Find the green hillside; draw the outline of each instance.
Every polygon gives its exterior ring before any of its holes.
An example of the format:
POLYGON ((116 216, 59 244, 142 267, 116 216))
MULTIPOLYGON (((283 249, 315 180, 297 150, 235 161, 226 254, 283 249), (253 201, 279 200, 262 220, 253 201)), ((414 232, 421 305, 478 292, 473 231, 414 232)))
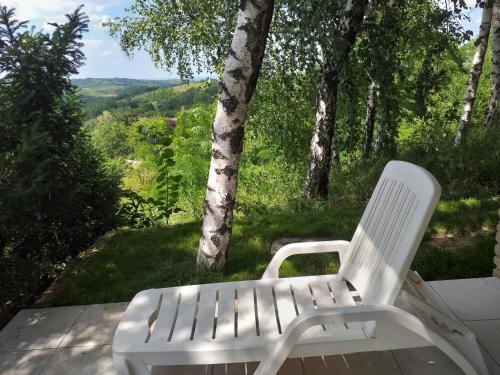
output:
POLYGON ((76 79, 72 80, 72 83, 79 87, 80 91, 83 96, 104 97, 114 97, 128 93, 150 90, 163 87, 167 87, 180 84, 180 80, 176 79, 162 80, 147 80, 137 79, 115 78, 87 78, 83 79, 76 79))
POLYGON ((199 104, 207 104, 212 103, 217 93, 217 83, 213 81, 200 81, 184 84, 177 80, 156 81, 123 79, 98 79, 91 78, 87 79, 75 80, 72 82, 77 85, 84 100, 84 108, 87 120, 93 119, 106 111, 125 111, 132 110, 139 115, 144 116, 162 115, 171 117, 175 117, 178 111, 189 108, 199 104))
POLYGON ((172 117, 180 110, 189 108, 201 104, 207 104, 212 103, 217 93, 218 87, 217 82, 209 82, 204 81, 200 82, 195 82, 187 84, 178 85, 171 87, 156 89, 145 93, 139 94, 133 97, 121 100, 120 103, 126 104, 133 108, 149 108, 149 111, 157 112, 161 114, 165 114, 172 117))

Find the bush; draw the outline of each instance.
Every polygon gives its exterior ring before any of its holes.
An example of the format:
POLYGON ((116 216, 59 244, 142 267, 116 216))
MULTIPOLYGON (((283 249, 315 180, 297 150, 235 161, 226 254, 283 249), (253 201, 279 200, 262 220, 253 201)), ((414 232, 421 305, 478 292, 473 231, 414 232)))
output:
POLYGON ((115 214, 119 191, 119 175, 113 173, 104 165, 102 157, 91 144, 88 135, 81 130, 83 121, 81 105, 69 80, 69 76, 76 73, 83 60, 79 41, 87 27, 88 18, 78 9, 68 17, 67 23, 58 25, 51 35, 41 32, 23 31, 25 24, 13 20, 13 11, 1 6, 0 35, 10 37, 1 39, 0 69, 4 74, 0 79, 0 149, 1 153, 0 174, 0 249, 1 301, 12 307, 20 307, 29 302, 51 277, 57 274, 66 261, 91 243, 96 237, 115 225, 115 214))
POLYGON ((425 137, 425 127, 414 124, 412 139, 405 139, 405 144, 399 145, 400 153, 391 157, 382 157, 366 161, 354 160, 348 163, 344 163, 342 171, 333 171, 331 199, 340 202, 363 202, 368 200, 384 166, 391 159, 398 159, 414 163, 428 170, 435 176, 442 186, 442 199, 457 199, 470 197, 485 198, 500 195, 500 176, 497 171, 500 171, 500 128, 490 130, 476 129, 468 134, 467 141, 457 147, 453 146, 451 135, 447 135, 438 140, 425 137))

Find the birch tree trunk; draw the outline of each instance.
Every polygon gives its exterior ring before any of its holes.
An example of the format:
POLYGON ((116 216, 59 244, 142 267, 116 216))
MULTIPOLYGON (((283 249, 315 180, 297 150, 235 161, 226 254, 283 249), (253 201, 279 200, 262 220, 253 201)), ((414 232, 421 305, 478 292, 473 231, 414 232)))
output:
POLYGON ((473 107, 476 96, 478 85, 482 70, 485 54, 488 46, 492 17, 492 1, 487 1, 484 5, 478 38, 475 42, 476 50, 473 59, 467 83, 463 102, 462 111, 456 131, 454 144, 457 145, 461 143, 464 137, 464 133, 470 121, 473 107))
POLYGON ((307 180, 306 194, 307 198, 326 197, 328 194, 328 179, 329 167, 331 160, 331 155, 334 150, 333 144, 334 140, 335 121, 338 81, 338 72, 327 50, 322 49, 323 57, 321 80, 317 90, 316 103, 316 118, 313 136, 311 142, 311 149, 309 169, 307 180))
POLYGON ((230 239, 237 185, 237 176, 244 135, 244 123, 249 103, 254 92, 261 67, 267 38, 273 13, 274 0, 240 0, 237 22, 233 36, 219 90, 218 104, 212 129, 212 144, 211 161, 205 199, 204 217, 197 259, 198 265, 206 267, 213 271, 222 271, 226 262, 228 246, 230 239))
POLYGON ((328 194, 328 185, 330 168, 332 164, 339 165, 339 152, 335 134, 335 124, 339 76, 343 65, 353 45, 365 12, 367 0, 347 0, 345 10, 339 26, 341 47, 335 57, 326 43, 320 44, 322 54, 321 79, 318 89, 316 103, 316 119, 311 142, 309 167, 306 182, 305 195, 309 198, 326 198, 328 194))
POLYGON ((491 128, 496 121, 498 112, 498 106, 500 98, 500 0, 494 0, 493 3, 491 31, 492 35, 492 65, 491 72, 492 92, 485 124, 486 128, 491 128))
POLYGON ((370 156, 372 150, 373 138, 374 125, 376 112, 376 100, 377 86, 376 81, 372 80, 369 86, 367 98, 366 114, 365 121, 365 136, 363 148, 363 158, 366 159, 370 156))
MULTIPOLYGON (((392 91, 394 88, 394 77, 395 65, 397 65, 397 61, 395 61, 395 46, 397 42, 398 28, 400 24, 397 19, 396 10, 396 0, 390 0, 380 22, 380 28, 387 37, 383 39, 385 42, 384 46, 385 62, 383 69, 383 73, 378 75, 379 91, 379 104, 378 104, 380 115, 378 126, 377 136, 374 143, 374 149, 375 153, 385 153, 389 154, 393 153, 395 146, 395 140, 397 129, 392 117, 392 110, 391 106, 395 100, 391 100, 392 91)), ((399 6, 405 5, 400 0, 399 6)))

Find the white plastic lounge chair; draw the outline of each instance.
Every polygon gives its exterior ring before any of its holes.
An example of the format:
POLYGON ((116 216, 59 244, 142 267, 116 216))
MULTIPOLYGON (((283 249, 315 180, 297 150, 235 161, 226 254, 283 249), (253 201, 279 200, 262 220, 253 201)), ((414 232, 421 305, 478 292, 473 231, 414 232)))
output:
POLYGON ((392 161, 385 168, 351 241, 329 241, 288 244, 277 252, 260 280, 188 286, 146 290, 137 294, 128 307, 116 331, 113 344, 114 361, 119 374, 149 374, 151 366, 210 364, 261 361, 255 375, 275 374, 287 357, 301 357, 428 346, 435 345, 451 358, 466 374, 488 374, 474 335, 430 294, 417 274, 410 273, 411 277, 406 283, 406 290, 402 290, 411 263, 440 195, 440 186, 431 174, 419 167, 406 162, 392 161), (338 274, 279 279, 279 266, 290 255, 338 251, 342 265, 338 274))

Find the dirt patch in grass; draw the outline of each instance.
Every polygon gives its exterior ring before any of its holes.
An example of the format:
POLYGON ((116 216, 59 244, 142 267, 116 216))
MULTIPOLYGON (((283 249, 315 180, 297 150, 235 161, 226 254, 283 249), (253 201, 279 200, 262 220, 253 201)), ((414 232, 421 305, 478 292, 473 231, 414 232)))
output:
POLYGON ((436 233, 431 234, 428 244, 430 246, 450 251, 456 251, 468 247, 472 246, 474 242, 481 238, 487 237, 493 233, 493 228, 489 227, 483 227, 480 229, 471 231, 467 233, 460 233, 447 231, 443 231, 436 233))

